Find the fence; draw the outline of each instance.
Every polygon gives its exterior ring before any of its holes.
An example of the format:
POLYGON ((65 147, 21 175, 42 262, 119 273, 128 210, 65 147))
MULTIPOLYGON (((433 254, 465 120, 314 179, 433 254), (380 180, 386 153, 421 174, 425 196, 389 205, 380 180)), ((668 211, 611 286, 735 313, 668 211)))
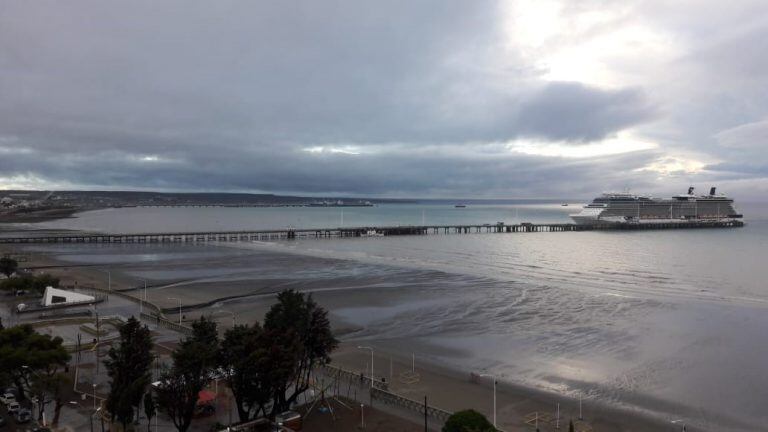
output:
MULTIPOLYGON (((264 427, 272 424, 270 421, 264 418, 258 418, 258 419, 243 423, 235 424, 218 430, 221 432, 248 432, 260 430, 265 430, 264 427)), ((284 427, 281 432, 287 430, 284 427)))
MULTIPOLYGON (((375 387, 371 389, 371 398, 396 407, 400 407, 420 414, 424 414, 425 406, 424 402, 416 401, 375 387)), ((445 422, 453 413, 438 408, 427 405, 426 408, 426 415, 441 422, 445 422)))
POLYGON ((155 323, 157 325, 165 328, 182 334, 186 336, 191 336, 193 331, 191 327, 185 326, 175 322, 169 320, 159 315, 142 312, 141 314, 141 318, 155 323))
MULTIPOLYGON (((376 400, 392 406, 401 408, 424 415, 425 406, 423 402, 413 400, 390 392, 386 382, 373 379, 373 386, 370 390, 371 400, 376 400)), ((356 379, 360 380, 361 386, 370 385, 371 378, 342 368, 330 365, 325 365, 324 372, 329 376, 335 377, 340 380, 342 378, 351 380, 356 379)), ((452 413, 439 408, 427 405, 426 410, 428 416, 444 423, 452 413)))
POLYGON ((132 295, 127 293, 115 290, 110 290, 93 286, 90 286, 86 289, 90 289, 104 293, 108 295, 114 295, 133 302, 143 304, 143 307, 154 311, 156 314, 163 315, 161 308, 156 305, 155 304, 145 300, 143 300, 132 295))
POLYGON ((94 287, 89 288, 111 295, 115 295, 133 302, 142 303, 144 308, 154 312, 155 313, 141 312, 141 318, 155 323, 160 326, 170 330, 175 331, 187 336, 192 335, 192 328, 174 322, 167 319, 162 312, 161 308, 153 303, 141 299, 129 294, 123 292, 112 290, 106 290, 102 288, 94 287))
MULTIPOLYGON (((331 377, 336 377, 337 379, 360 380, 360 386, 371 386, 371 377, 335 366, 328 364, 324 366, 324 373, 331 377)), ((385 381, 373 380, 373 387, 384 390, 388 390, 388 385, 385 381)))

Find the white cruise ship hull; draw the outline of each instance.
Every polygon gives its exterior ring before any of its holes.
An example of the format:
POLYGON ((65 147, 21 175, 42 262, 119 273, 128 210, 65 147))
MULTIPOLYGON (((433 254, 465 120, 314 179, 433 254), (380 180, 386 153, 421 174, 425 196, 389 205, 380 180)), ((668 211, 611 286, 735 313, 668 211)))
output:
POLYGON ((680 195, 667 199, 657 199, 625 193, 607 193, 594 199, 592 203, 584 206, 581 212, 570 216, 576 224, 587 225, 634 224, 655 223, 677 223, 681 224, 706 221, 725 221, 740 220, 742 215, 737 212, 733 205, 733 200, 723 195, 715 195, 715 188, 712 188, 709 195, 694 195, 692 186, 686 194, 680 195))

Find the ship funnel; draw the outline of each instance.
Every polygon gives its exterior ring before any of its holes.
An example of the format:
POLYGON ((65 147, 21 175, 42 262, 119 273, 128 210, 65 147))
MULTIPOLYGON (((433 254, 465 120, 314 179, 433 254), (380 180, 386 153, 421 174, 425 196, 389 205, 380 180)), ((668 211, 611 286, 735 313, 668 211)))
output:
POLYGON ((714 196, 716 193, 716 187, 711 187, 710 192, 710 196, 714 196))
POLYGON ((688 195, 693 195, 694 189, 694 187, 692 186, 688 188, 688 195))

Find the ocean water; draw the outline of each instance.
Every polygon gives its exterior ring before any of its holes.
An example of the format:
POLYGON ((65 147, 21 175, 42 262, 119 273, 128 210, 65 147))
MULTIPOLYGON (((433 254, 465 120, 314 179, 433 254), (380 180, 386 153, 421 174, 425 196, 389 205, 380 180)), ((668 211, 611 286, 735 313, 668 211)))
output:
MULTIPOLYGON (((192 291, 195 283, 222 281, 245 284, 276 277, 290 259, 271 263, 265 277, 263 253, 273 252, 333 259, 314 269, 297 263, 293 278, 325 280, 320 298, 333 306, 335 316, 360 328, 348 337, 392 347, 407 346, 432 360, 463 370, 486 370, 501 375, 502 380, 572 396, 577 395, 671 420, 683 419, 706 430, 763 430, 768 421, 768 337, 768 265, 768 207, 760 204, 740 204, 748 225, 738 229, 442 235, 344 239, 306 239, 265 244, 258 242, 171 249, 150 245, 110 246, 112 254, 97 253, 87 245, 47 247, 75 262, 112 261, 119 264, 142 263, 134 274, 162 281, 184 276, 192 291), (222 256, 213 266, 188 265, 193 258, 207 261, 222 256), (258 251, 252 260, 233 257, 258 251), (151 266, 158 262, 172 263, 159 269, 151 266)), ((84 213, 79 218, 48 222, 34 227, 116 232, 167 231, 370 225, 520 222, 566 222, 568 213, 578 211, 576 203, 563 208, 559 203, 491 203, 456 209, 453 205, 431 203, 342 209, 336 208, 208 209, 188 208, 141 208, 106 210, 84 213)), ((229 308, 249 309, 248 301, 240 300, 229 308)))
POLYGON ((455 208, 453 204, 441 203, 406 204, 384 204, 373 207, 296 207, 242 208, 212 207, 205 208, 189 207, 142 207, 107 209, 80 213, 75 217, 37 224, 20 224, 21 227, 67 229, 116 233, 124 233, 243 230, 254 229, 321 228, 373 226, 467 224, 479 224, 500 222, 513 223, 529 221, 552 222, 569 222, 568 214, 579 210, 579 204, 574 204, 564 207, 559 203, 532 203, 522 201, 512 202, 473 204, 463 208, 455 208))

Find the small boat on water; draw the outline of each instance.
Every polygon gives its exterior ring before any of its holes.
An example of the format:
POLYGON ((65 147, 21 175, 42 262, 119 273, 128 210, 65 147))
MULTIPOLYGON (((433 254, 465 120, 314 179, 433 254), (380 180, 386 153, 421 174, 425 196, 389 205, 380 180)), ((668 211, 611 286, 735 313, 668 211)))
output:
POLYGON ((566 207, 570 205, 567 203, 562 203, 561 206, 566 207))
POLYGON ((464 204, 457 204, 453 207, 458 208, 466 208, 466 205, 464 204))

